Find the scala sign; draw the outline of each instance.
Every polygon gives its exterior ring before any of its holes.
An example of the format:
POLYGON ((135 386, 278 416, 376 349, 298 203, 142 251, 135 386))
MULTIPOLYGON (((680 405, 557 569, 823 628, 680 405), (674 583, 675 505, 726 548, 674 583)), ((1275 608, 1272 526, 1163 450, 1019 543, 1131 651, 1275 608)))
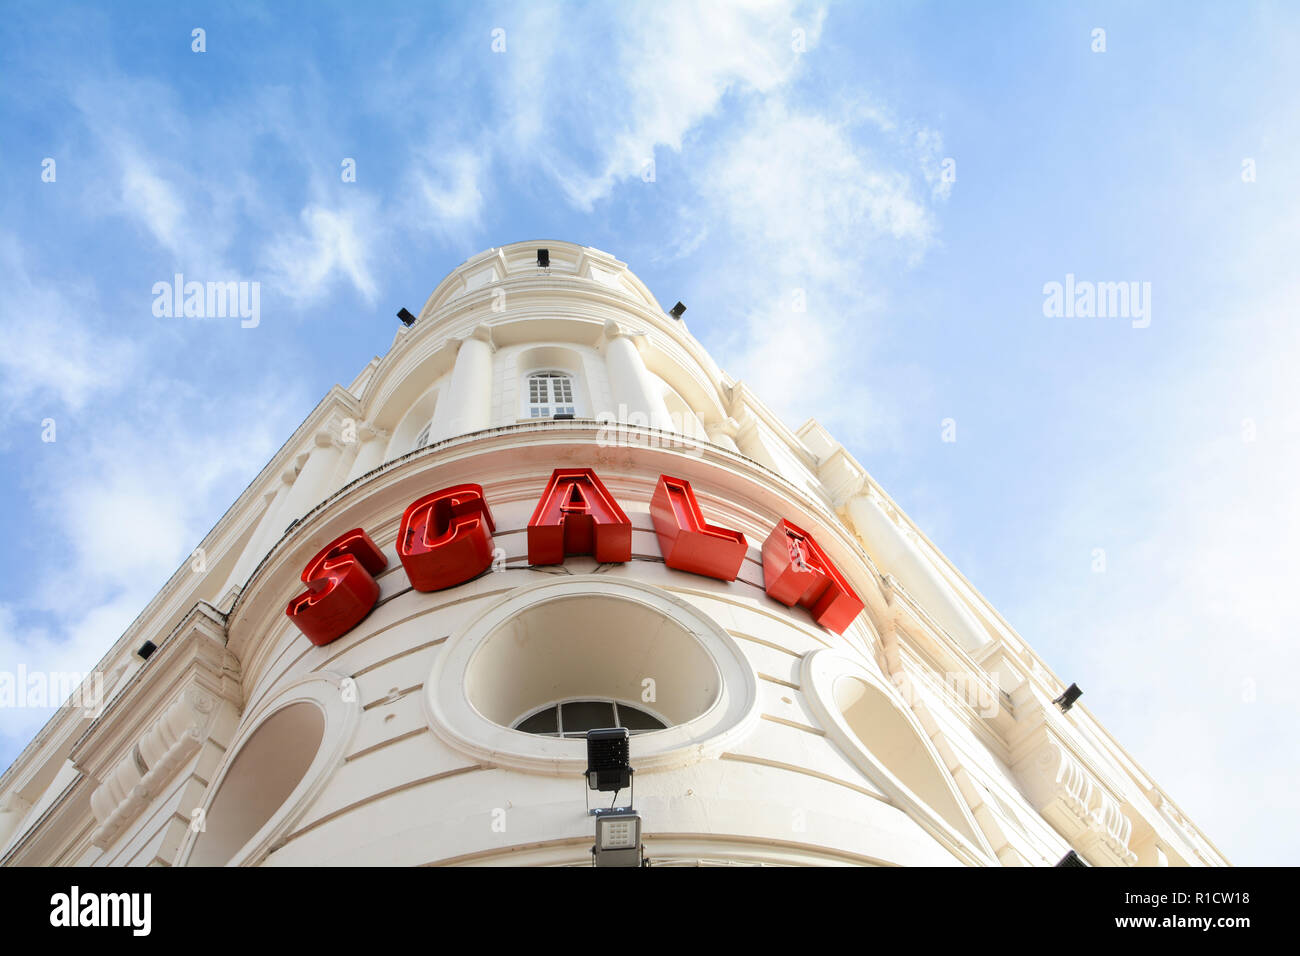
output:
MULTIPOLYGON (((460 484, 421 497, 405 508, 395 548, 414 590, 429 592, 457 586, 485 572, 492 565, 494 523, 480 484, 460 484)), ((560 564, 569 555, 592 555, 601 563, 622 563, 631 560, 631 522, 592 468, 555 469, 527 526, 528 561, 532 565, 560 564)), ((387 558, 364 531, 357 527, 332 541, 307 563, 300 577, 308 589, 290 601, 285 613, 314 645, 327 645, 356 626, 374 606, 381 591, 374 577, 388 566, 387 558)), ((786 606, 805 606, 820 625, 842 634, 864 605, 810 534, 782 519, 762 545, 765 593, 786 606)), ((707 524, 688 480, 662 475, 651 500, 651 517, 667 567, 731 582, 736 579, 748 548, 743 533, 707 524)))

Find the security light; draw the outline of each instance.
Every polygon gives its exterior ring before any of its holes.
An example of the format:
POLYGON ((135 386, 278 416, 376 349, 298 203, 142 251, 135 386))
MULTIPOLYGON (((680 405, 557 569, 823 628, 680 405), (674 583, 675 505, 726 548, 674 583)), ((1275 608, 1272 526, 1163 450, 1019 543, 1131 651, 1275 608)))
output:
POLYGON ((155 651, 157 647, 152 641, 146 640, 137 651, 137 653, 142 659, 147 660, 155 651))
POLYGON ((616 792, 629 786, 633 771, 629 764, 629 733, 626 727, 589 730, 586 735, 588 764, 586 775, 589 789, 604 792, 616 792))
POLYGON ((404 307, 399 310, 397 315, 404 325, 408 327, 412 326, 416 320, 416 316, 409 312, 409 310, 404 307))
POLYGON ((678 301, 670 311, 670 313, 674 319, 680 320, 686 309, 685 305, 682 302, 678 301))
POLYGON ((1072 683, 1053 703, 1059 706, 1062 712, 1068 712, 1077 700, 1083 693, 1076 683, 1072 683))
POLYGON ((1054 865, 1057 868, 1087 867, 1088 865, 1074 850, 1070 850, 1063 858, 1054 865))
POLYGON ((549 268, 550 264, 549 259, 549 249, 545 248, 537 248, 537 265, 539 269, 544 269, 549 268))
POLYGON ((551 417, 555 420, 573 420, 576 416, 572 413, 557 413, 551 417))
POLYGON ((638 867, 642 865, 641 854, 641 820, 639 814, 631 810, 600 812, 596 820, 596 837, 593 852, 595 866, 626 867, 638 867))

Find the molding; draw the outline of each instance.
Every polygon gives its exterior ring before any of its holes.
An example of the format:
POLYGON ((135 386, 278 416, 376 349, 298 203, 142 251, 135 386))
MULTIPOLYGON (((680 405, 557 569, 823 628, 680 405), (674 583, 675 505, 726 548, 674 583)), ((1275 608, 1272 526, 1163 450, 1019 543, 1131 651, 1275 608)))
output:
POLYGON ((1131 822, 1122 810, 1120 800, 1092 775, 1067 744, 1043 723, 1035 736, 1031 751, 1013 765, 1013 769, 1033 807, 1093 865, 1134 866, 1138 856, 1128 845, 1132 830, 1131 822))
POLYGON ((105 849, 143 811, 185 762, 194 756, 217 727, 222 716, 233 717, 243 708, 239 661, 226 649, 224 625, 206 604, 196 605, 183 623, 183 629, 172 635, 71 749, 70 760, 92 781, 101 781, 91 796, 91 807, 98 825, 91 838, 94 845, 105 849))

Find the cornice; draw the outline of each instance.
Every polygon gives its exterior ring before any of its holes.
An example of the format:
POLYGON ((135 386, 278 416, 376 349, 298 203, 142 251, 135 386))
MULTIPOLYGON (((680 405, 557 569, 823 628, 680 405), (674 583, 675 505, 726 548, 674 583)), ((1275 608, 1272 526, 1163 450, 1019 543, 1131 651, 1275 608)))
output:
POLYGON ((99 825, 92 837, 92 844, 105 848, 127 826, 198 749, 221 711, 223 702, 236 713, 243 707, 239 663, 226 648, 224 624, 212 609, 199 603, 186 618, 182 630, 161 645, 147 665, 73 746, 70 759, 90 780, 101 782, 91 795, 91 808, 99 825))

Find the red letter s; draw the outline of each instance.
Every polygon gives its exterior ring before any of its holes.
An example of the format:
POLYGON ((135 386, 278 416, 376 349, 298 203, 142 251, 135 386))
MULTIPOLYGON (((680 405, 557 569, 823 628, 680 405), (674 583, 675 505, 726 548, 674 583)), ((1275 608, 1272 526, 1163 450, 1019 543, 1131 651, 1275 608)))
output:
POLYGON ((325 547, 306 565, 300 578, 309 588, 290 602, 285 613, 313 644, 320 646, 328 644, 350 630, 366 616, 377 601, 380 589, 373 576, 387 567, 387 559, 364 531, 358 527, 343 534, 325 547))

